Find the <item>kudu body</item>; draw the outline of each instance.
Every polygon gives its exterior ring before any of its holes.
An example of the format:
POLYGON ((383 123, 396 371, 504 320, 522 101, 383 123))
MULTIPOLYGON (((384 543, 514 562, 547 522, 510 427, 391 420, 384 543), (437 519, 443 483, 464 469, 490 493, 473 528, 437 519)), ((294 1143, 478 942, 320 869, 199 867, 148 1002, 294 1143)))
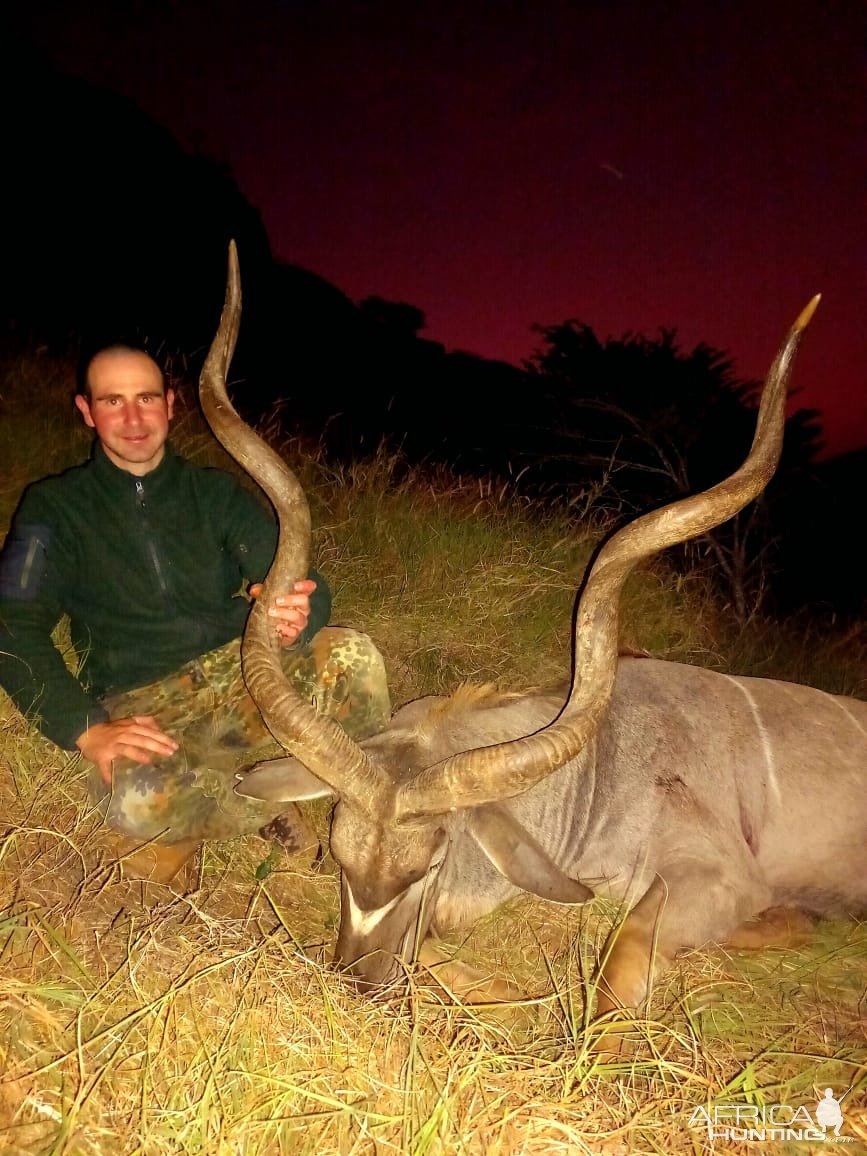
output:
POLYGON ((294 694, 283 677, 265 610, 266 597, 306 573, 310 517, 295 475, 234 414, 224 389, 239 321, 241 292, 233 249, 224 312, 202 376, 202 403, 214 432, 266 491, 280 516, 282 544, 245 634, 243 656, 246 682, 273 734, 293 756, 254 769, 236 788, 243 794, 277 801, 336 796, 330 844, 343 876, 336 960, 363 985, 376 986, 398 978, 430 931, 472 921, 523 889, 562 903, 583 903, 597 893, 626 899, 631 910, 605 950, 597 1008, 640 1005, 654 976, 679 950, 716 940, 760 944, 779 938, 787 920, 769 917, 738 930, 770 908, 801 908, 818 914, 867 908, 867 809, 864 805, 867 703, 779 681, 732 677, 672 662, 617 657, 618 596, 626 577, 638 561, 720 524, 762 491, 777 465, 782 440, 786 382, 796 348, 816 301, 798 319, 767 376, 751 453, 739 471, 711 490, 647 515, 615 534, 597 555, 576 611, 574 677, 568 695, 536 692, 498 696, 472 689, 412 702, 396 712, 387 730, 359 746, 294 694))

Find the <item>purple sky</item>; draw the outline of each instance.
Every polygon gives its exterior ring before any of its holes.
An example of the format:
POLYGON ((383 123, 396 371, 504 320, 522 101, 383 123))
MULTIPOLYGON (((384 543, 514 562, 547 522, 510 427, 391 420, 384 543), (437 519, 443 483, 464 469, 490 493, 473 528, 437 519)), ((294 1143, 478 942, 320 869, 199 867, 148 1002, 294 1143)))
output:
POLYGON ((107 5, 73 2, 35 8, 32 39, 62 69, 125 95, 174 133, 183 146, 224 160, 265 222, 276 255, 322 274, 354 298, 374 295, 414 303, 428 316, 427 335, 451 347, 518 361, 535 346, 531 326, 577 317, 603 335, 674 327, 687 348, 701 340, 730 351, 741 376, 762 377, 789 324, 814 291, 824 295, 798 364, 799 404, 823 409, 827 448, 835 452, 867 445, 867 363, 865 206, 867 125, 863 58, 864 8, 855 2, 655 2, 651 0, 419 3, 261 0, 107 5))

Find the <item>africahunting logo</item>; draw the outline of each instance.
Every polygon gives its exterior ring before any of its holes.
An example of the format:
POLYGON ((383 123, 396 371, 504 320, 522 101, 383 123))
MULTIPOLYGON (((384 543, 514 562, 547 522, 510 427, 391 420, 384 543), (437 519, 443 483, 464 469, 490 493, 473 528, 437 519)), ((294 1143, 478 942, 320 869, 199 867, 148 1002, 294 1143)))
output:
POLYGON ((832 1088, 826 1088, 823 1096, 811 1110, 805 1105, 795 1107, 783 1104, 762 1105, 726 1104, 695 1108, 688 1122, 689 1128, 706 1129, 710 1140, 746 1141, 750 1142, 803 1140, 836 1144, 854 1143, 854 1138, 840 1133, 845 1123, 841 1103, 845 1095, 835 1099, 832 1088))

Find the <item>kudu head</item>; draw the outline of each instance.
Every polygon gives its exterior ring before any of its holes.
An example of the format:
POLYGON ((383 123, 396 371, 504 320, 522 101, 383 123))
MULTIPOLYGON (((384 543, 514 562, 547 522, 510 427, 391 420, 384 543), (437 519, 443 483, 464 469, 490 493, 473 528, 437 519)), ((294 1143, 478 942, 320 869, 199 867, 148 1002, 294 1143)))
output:
POLYGON ((520 888, 560 902, 581 903, 593 895, 587 887, 565 875, 500 803, 522 793, 580 754, 597 729, 611 698, 617 665, 619 598, 626 578, 637 563, 670 546, 700 535, 730 518, 761 492, 776 469, 782 445, 787 380, 800 338, 819 300, 816 296, 798 317, 770 370, 763 390, 752 447, 741 468, 713 488, 642 516, 615 533, 600 550, 587 577, 575 615, 573 679, 568 699, 554 721, 540 731, 502 743, 494 732, 470 749, 461 748, 458 729, 437 728, 430 699, 404 707, 385 731, 360 745, 295 693, 282 672, 277 637, 265 611, 270 600, 308 572, 310 523, 306 500, 293 471, 238 417, 226 394, 226 376, 238 332, 242 302, 235 244, 230 247, 227 291, 219 328, 201 376, 201 401, 208 422, 221 443, 265 490, 281 522, 278 550, 263 591, 251 612, 241 648, 245 683, 273 735, 291 756, 256 768, 238 784, 239 794, 260 799, 298 801, 332 794, 336 798, 330 848, 342 871, 341 921, 335 958, 364 985, 380 985, 400 975, 402 963, 411 961, 430 924, 440 874, 447 862, 455 814, 500 872, 520 888))

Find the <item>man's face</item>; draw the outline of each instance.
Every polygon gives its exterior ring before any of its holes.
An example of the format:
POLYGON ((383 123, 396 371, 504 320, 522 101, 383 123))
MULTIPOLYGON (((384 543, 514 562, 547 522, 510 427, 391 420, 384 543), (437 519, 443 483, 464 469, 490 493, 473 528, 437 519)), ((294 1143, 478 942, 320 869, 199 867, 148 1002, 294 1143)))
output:
POLYGON ((174 394, 172 390, 165 390, 162 375, 155 362, 144 353, 130 350, 109 350, 97 355, 90 364, 87 377, 91 395, 89 400, 80 394, 74 399, 87 425, 95 430, 108 458, 117 466, 136 476, 143 476, 153 470, 163 458, 168 429, 173 410, 174 394))

